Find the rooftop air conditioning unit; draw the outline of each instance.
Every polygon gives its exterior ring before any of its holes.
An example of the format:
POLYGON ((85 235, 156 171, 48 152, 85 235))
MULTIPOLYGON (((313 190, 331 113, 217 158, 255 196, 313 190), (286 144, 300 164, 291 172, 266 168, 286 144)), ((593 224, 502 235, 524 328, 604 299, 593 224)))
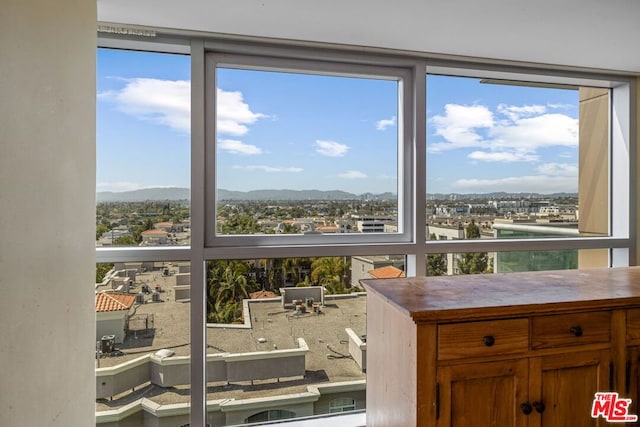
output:
POLYGON ((144 299, 144 294, 141 292, 140 292, 136 294, 135 301, 138 304, 144 304, 145 300, 144 299))
POLYGON ((111 353, 115 351, 115 335, 104 335, 106 336, 102 336, 100 343, 100 352, 103 354, 107 354, 111 353))
POLYGON ((152 294, 152 301, 155 302, 159 302, 161 301, 160 294, 156 291, 155 290, 152 294))

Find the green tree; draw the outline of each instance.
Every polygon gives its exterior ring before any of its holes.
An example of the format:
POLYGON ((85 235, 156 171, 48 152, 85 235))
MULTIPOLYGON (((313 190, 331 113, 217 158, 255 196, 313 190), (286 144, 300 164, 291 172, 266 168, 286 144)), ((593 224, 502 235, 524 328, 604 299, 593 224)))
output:
POLYGON ((114 267, 114 263, 97 263, 96 266, 96 283, 101 283, 104 279, 105 275, 114 267))
POLYGON ((100 239, 101 236, 105 233, 109 231, 111 229, 106 225, 101 223, 96 226, 96 240, 100 239))
POLYGON ((244 214, 239 215, 230 215, 227 220, 219 224, 219 231, 223 234, 253 234, 261 232, 262 229, 260 225, 252 216, 244 214))
POLYGON ((111 243, 115 246, 135 246, 139 243, 133 235, 127 235, 118 237, 111 243))
POLYGON ((298 234, 298 230, 295 226, 290 223, 282 223, 282 227, 280 229, 280 234, 298 234))
POLYGON ((328 293, 347 293, 349 292, 346 285, 348 270, 349 272, 349 263, 344 257, 322 257, 315 259, 311 265, 311 279, 314 284, 325 286, 328 293))
POLYGON ((249 278, 251 270, 251 268, 246 262, 234 260, 229 261, 223 260, 213 261, 208 264, 208 296, 207 300, 208 310, 207 316, 209 321, 216 323, 231 323, 242 319, 242 300, 249 297, 249 293, 258 289, 255 281, 249 278))
MULTIPOLYGON (((459 255, 458 262, 458 274, 478 274, 491 272, 489 268, 489 260, 487 252, 472 252, 470 253, 463 253, 459 255)), ((466 239, 475 239, 480 238, 480 230, 473 219, 472 219, 465 229, 466 239)))
POLYGON ((282 260, 282 266, 283 280, 293 281, 293 283, 297 283, 301 281, 300 273, 302 269, 311 267, 312 261, 310 258, 301 258, 286 258, 282 260))
POLYGON ((266 288, 273 290, 278 288, 280 283, 283 283, 283 271, 282 267, 283 263, 283 259, 279 258, 261 259, 260 264, 264 266, 266 277, 266 288))
MULTIPOLYGON (((446 254, 438 253, 440 254, 427 254, 427 276, 441 276, 447 274, 447 263, 446 254)), ((430 240, 434 240, 437 238, 433 232, 430 237, 430 240)))

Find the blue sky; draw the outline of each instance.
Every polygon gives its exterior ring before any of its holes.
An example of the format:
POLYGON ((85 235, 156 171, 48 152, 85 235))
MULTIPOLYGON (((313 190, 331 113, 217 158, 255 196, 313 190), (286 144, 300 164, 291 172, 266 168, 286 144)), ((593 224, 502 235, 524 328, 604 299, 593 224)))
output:
MULTIPOLYGON (((218 111, 217 187, 231 190, 280 189, 304 189, 341 190, 357 193, 397 192, 397 81, 230 69, 219 69, 217 75, 218 111)), ((476 79, 430 76, 427 80, 427 150, 428 192, 530 192, 577 191, 577 91, 483 84, 476 79)), ((151 187, 189 187, 189 58, 185 56, 106 50, 98 50, 97 191, 122 191, 151 187)))

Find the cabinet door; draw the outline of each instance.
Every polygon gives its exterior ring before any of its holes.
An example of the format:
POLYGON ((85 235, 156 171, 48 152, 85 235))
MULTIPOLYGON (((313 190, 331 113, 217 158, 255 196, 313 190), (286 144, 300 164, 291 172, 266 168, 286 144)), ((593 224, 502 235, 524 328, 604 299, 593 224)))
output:
POLYGON ((438 418, 437 427, 475 427, 479 426, 494 427, 527 427, 527 417, 519 406, 527 401, 528 363, 527 359, 492 362, 454 365, 439 368, 437 374, 439 390, 437 414, 438 418))
POLYGON ((610 365, 609 350, 598 351, 576 352, 532 358, 531 361, 529 394, 534 410, 530 418, 530 426, 555 427, 596 426, 603 426, 607 423, 601 418, 595 419, 590 416, 595 393, 609 391, 610 365))
POLYGON ((632 399, 629 412, 631 414, 640 414, 638 399, 640 399, 640 347, 632 347, 628 349, 628 359, 627 364, 625 367, 625 380, 623 385, 616 390, 620 395, 622 397, 632 399))

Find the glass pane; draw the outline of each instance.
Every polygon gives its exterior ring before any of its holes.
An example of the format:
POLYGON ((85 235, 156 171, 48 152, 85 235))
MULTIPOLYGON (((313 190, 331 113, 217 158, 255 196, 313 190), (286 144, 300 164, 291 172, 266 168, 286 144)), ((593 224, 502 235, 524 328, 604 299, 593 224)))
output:
POLYGON ((189 56, 106 49, 97 49, 97 185, 96 246, 147 246, 188 245, 190 241, 190 60, 189 56))
POLYGON ((228 399, 215 414, 218 425, 233 425, 251 421, 274 419, 271 410, 282 409, 294 412, 286 416, 295 417, 328 414, 335 409, 335 399, 349 400, 350 405, 341 405, 340 410, 365 409, 366 322, 366 295, 358 282, 360 278, 404 277, 405 256, 354 256, 345 257, 276 258, 241 260, 212 260, 207 263, 207 292, 208 320, 207 329, 208 355, 207 376, 209 401, 228 399), (296 400, 300 393, 304 393, 321 384, 322 392, 317 401, 300 404, 296 400), (349 393, 343 390, 347 382, 351 384, 349 393), (255 406, 257 397, 264 403, 255 406), (233 411, 226 410, 225 405, 233 406, 233 411))
POLYGON ((243 234, 370 233, 397 232, 398 168, 398 81, 391 80, 303 74, 230 68, 217 68, 216 202, 216 234, 221 235, 243 234))
POLYGON ((609 249, 587 250, 563 249, 544 251, 500 251, 496 252, 482 251, 467 253, 436 253, 427 255, 426 259, 428 276, 475 274, 506 273, 518 272, 598 268, 609 266, 609 249))
POLYGON ((189 424, 190 388, 190 262, 119 262, 96 265, 96 388, 97 392, 96 409, 97 425, 102 424, 113 417, 113 410, 122 412, 121 416, 127 425, 143 425, 144 410, 142 405, 160 405, 158 409, 170 403, 175 413, 170 420, 173 426, 189 424), (141 410, 130 410, 137 406, 141 410))
POLYGON ((427 203, 428 225, 454 227, 472 221, 485 225, 482 235, 498 238, 549 238, 609 235, 609 163, 608 159, 609 107, 609 90, 603 89, 568 87, 553 87, 522 82, 512 82, 447 76, 429 75, 427 79, 428 90, 427 105, 427 203))

